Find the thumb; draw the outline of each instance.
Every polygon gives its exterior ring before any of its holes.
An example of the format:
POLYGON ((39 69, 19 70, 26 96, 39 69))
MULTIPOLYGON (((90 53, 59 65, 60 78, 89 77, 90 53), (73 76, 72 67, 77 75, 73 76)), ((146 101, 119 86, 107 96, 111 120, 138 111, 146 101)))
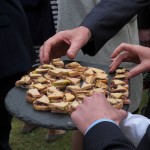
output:
POLYGON ((126 118, 128 114, 127 111, 126 111, 122 109, 120 109, 119 111, 118 109, 120 117, 115 120, 117 121, 115 121, 118 125, 126 118))
POLYGON ((77 42, 73 42, 72 44, 71 42, 71 45, 67 52, 67 56, 71 59, 74 59, 76 56, 78 52, 81 48, 82 47, 80 43, 79 45, 79 41, 77 44, 77 42))

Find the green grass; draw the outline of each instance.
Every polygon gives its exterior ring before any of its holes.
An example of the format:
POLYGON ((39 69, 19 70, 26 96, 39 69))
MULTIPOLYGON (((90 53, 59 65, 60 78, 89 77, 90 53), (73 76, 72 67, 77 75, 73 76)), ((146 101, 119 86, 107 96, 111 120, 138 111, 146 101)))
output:
MULTIPOLYGON (((65 135, 54 142, 52 143, 48 143, 44 141, 45 136, 48 130, 49 129, 39 128, 38 128, 31 132, 33 133, 25 134, 21 134, 21 127, 23 126, 23 122, 18 120, 19 119, 14 118, 12 122, 12 129, 10 137, 10 144, 13 150, 71 150, 71 131, 68 131, 65 135)), ((141 112, 141 107, 142 109, 145 105, 146 106, 148 98, 147 95, 147 90, 145 90, 143 94, 143 98, 141 102, 139 113, 141 112)))
POLYGON ((34 130, 30 133, 26 134, 21 134, 21 129, 24 123, 21 121, 15 118, 14 118, 12 122, 12 129, 10 137, 10 144, 13 150, 71 150, 71 131, 69 131, 63 136, 54 142, 52 143, 48 143, 44 141, 45 136, 48 130, 49 129, 39 128, 38 128, 34 130))
POLYGON ((148 90, 144 90, 143 95, 143 97, 139 108, 140 108, 138 113, 141 114, 141 109, 147 105, 148 101, 148 90))

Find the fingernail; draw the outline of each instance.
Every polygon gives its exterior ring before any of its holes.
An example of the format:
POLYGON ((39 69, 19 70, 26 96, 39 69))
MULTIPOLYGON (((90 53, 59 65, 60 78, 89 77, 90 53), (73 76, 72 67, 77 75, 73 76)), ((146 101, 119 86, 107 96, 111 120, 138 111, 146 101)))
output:
POLYGON ((74 59, 75 58, 75 54, 72 52, 71 51, 68 55, 69 58, 74 59))

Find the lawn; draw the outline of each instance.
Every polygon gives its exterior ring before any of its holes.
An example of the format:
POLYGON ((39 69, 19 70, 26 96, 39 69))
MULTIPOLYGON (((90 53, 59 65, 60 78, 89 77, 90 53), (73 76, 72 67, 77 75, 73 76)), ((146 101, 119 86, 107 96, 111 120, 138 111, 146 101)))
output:
POLYGON ((12 122, 12 129, 10 139, 10 144, 13 150, 71 150, 71 131, 68 131, 65 135, 54 142, 53 143, 49 143, 45 142, 44 137, 45 139, 46 132, 47 134, 48 129, 40 128, 38 128, 34 130, 30 133, 26 134, 21 134, 21 128, 23 124, 23 122, 15 118, 14 118, 12 122))
MULTIPOLYGON (((32 133, 26 134, 21 134, 21 128, 23 124, 23 122, 15 118, 14 118, 12 122, 12 129, 10 137, 10 144, 13 150, 71 150, 71 131, 68 131, 65 135, 54 142, 52 143, 48 143, 44 141, 45 136, 47 132, 47 129, 42 128, 38 128, 33 131, 32 133)), ((147 94, 147 90, 145 90, 143 94, 143 98, 141 103, 139 113, 141 112, 141 108, 145 106, 147 103, 147 98, 148 100, 147 94)))

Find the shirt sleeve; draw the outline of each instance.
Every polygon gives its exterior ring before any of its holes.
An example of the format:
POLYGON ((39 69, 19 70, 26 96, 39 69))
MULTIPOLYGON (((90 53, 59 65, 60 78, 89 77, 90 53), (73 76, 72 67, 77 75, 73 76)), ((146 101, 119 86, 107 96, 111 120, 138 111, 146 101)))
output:
POLYGON ((121 123, 120 127, 125 136, 136 146, 137 146, 143 137, 146 132, 147 129, 150 124, 150 120, 147 118, 141 115, 128 113, 128 115, 126 119, 121 123))

